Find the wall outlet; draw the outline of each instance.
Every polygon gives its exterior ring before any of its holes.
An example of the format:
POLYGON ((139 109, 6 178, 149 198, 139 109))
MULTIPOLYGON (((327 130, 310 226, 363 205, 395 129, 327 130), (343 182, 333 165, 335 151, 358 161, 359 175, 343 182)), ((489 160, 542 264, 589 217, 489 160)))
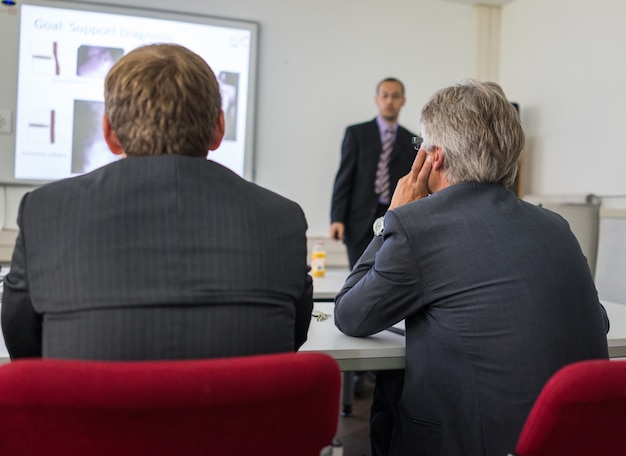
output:
POLYGON ((10 109, 0 109, 0 133, 5 134, 12 134, 12 113, 10 109))

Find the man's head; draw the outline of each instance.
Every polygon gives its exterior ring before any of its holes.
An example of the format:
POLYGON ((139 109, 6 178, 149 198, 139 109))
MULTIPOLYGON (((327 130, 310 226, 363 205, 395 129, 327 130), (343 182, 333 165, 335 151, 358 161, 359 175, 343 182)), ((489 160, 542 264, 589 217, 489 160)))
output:
POLYGON ((453 184, 464 182, 499 183, 508 186, 513 183, 518 169, 524 142, 524 134, 519 116, 515 108, 507 99, 501 87, 496 83, 468 80, 454 86, 442 89, 435 93, 423 107, 421 117, 423 143, 422 147, 429 153, 435 153, 432 157, 433 169, 441 169, 448 183, 453 184))
POLYGON ((219 86, 214 73, 203 59, 191 51, 181 46, 168 44, 157 44, 138 48, 123 56, 110 70, 105 80, 105 116, 103 122, 105 139, 113 152, 130 156, 172 154, 206 157, 208 151, 218 148, 224 134, 224 123, 219 86))
POLYGON ((375 97, 375 101, 379 110, 379 114, 387 123, 396 123, 401 109, 405 102, 405 96, 404 85, 398 80, 394 78, 387 78, 378 83, 375 97))

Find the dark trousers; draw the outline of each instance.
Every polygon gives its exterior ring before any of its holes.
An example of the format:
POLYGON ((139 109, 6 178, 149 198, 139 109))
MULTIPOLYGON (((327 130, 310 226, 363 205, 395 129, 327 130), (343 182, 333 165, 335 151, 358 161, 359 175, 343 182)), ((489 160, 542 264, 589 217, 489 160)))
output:
POLYGON ((369 223, 369 228, 363 238, 355 240, 351 240, 346 245, 349 261, 350 269, 352 269, 369 244, 374 236, 373 231, 373 224, 376 219, 382 216, 386 213, 388 206, 386 205, 379 204, 373 218, 369 223))
POLYGON ((405 454, 402 446, 402 438, 400 410, 400 402, 404 381, 404 370, 388 370, 386 371, 377 371, 370 417, 370 435, 372 456, 401 456, 405 454))

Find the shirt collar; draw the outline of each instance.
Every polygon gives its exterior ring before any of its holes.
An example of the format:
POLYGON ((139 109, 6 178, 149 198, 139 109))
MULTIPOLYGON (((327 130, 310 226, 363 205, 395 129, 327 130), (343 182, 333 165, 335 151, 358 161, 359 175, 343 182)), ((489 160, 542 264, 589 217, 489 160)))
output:
POLYGON ((377 126, 378 125, 381 136, 384 136, 384 134, 387 129, 391 129, 393 135, 395 136, 396 133, 398 128, 398 124, 396 123, 389 125, 380 116, 376 117, 377 126))

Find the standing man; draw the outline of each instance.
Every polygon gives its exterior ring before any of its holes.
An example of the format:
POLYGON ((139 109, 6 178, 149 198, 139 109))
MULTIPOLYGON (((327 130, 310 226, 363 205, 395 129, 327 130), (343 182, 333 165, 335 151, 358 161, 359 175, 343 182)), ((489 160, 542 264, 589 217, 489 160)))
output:
MULTIPOLYGON (((354 266, 373 237, 372 230, 373 222, 386 212, 398 179, 405 175, 410 169, 416 154, 412 144, 413 133, 398 124, 399 114, 405 103, 405 89, 402 82, 394 78, 387 78, 378 83, 374 100, 380 113, 373 120, 347 127, 342 145, 340 166, 335 179, 331 207, 331 218, 330 235, 332 239, 343 241, 347 249, 350 269, 354 266)), ((361 373, 353 377, 348 371, 344 375, 343 392, 343 413, 348 416, 351 412, 354 383, 358 389, 363 386, 361 373)))
MULTIPOLYGON (((566 221, 560 215, 522 201, 506 188, 515 178, 525 140, 519 116, 498 84, 469 81, 436 92, 423 108, 421 118, 422 144, 410 173, 399 181, 381 229, 363 254, 336 299, 335 322, 343 333, 359 337, 373 335, 405 319, 406 333, 406 371, 399 404, 399 418, 390 434, 380 434, 371 428, 373 455, 397 455, 496 456, 512 452, 530 409, 546 381, 564 365, 583 360, 608 357, 607 339, 608 319, 600 303, 588 263, 566 221)), ((396 391, 388 391, 388 397, 394 398, 396 391)))
POLYGON ((312 283, 306 260, 306 221, 302 209, 294 202, 247 181, 221 165, 207 159, 207 153, 220 147, 225 127, 218 81, 203 58, 179 45, 160 44, 137 48, 118 60, 105 79, 103 131, 108 148, 122 159, 85 175, 48 184, 23 196, 17 220, 20 230, 4 287, 2 306, 2 328, 10 358, 39 357, 103 360, 146 360, 208 358, 295 351, 306 341, 312 307, 312 283))
POLYGON ((405 92, 403 83, 395 78, 386 78, 378 84, 374 100, 380 113, 372 121, 350 126, 346 130, 341 151, 341 163, 335 179, 332 199, 330 236, 334 239, 343 241, 347 249, 351 269, 372 239, 372 223, 386 211, 398 179, 405 175, 410 169, 415 157, 415 151, 412 144, 413 133, 398 124, 398 119, 401 109, 405 103, 405 92))

